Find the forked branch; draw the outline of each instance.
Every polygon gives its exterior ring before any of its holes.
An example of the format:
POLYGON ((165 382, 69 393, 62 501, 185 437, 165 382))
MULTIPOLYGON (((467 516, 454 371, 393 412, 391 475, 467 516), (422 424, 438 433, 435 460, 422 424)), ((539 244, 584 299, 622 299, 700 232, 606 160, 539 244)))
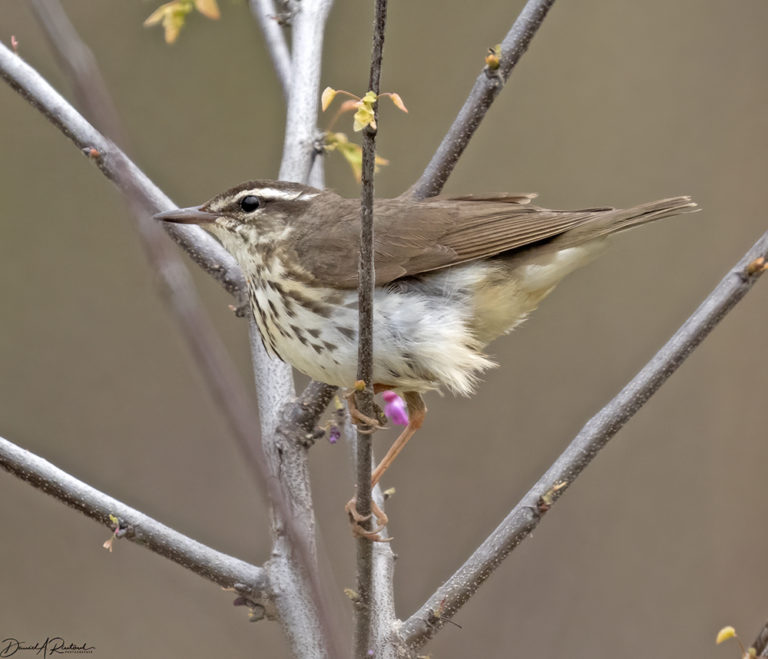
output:
POLYGON ((728 273, 697 309, 639 373, 601 410, 589 421, 555 462, 492 533, 455 573, 403 624, 404 641, 412 648, 419 648, 442 627, 477 590, 513 549, 533 531, 543 516, 608 442, 649 399, 751 288, 765 270, 768 256, 768 233, 765 233, 728 273))
POLYGON ((0 438, 0 466, 33 486, 52 496, 112 530, 116 527, 109 517, 113 516, 119 519, 120 536, 171 560, 209 580, 222 586, 236 589, 267 609, 271 609, 269 589, 266 573, 264 569, 212 549, 164 525, 142 513, 73 477, 42 458, 17 446, 4 438, 0 438))
MULTIPOLYGON (((224 412, 247 462, 259 477, 257 482, 267 490, 269 500, 282 513, 288 537, 299 537, 279 483, 272 477, 256 435, 257 421, 237 374, 211 325, 201 313, 186 269, 155 235, 159 228, 151 218, 152 213, 176 207, 113 143, 106 139, 70 106, 40 75, 0 43, 0 75, 15 89, 75 143, 125 195, 137 218, 148 255, 160 274, 170 306, 181 321, 180 325, 215 400, 224 412)), ((166 230, 204 269, 221 282, 225 289, 239 297, 245 289, 241 272, 230 255, 209 235, 196 226, 166 224, 166 230)), ((301 446, 307 426, 323 412, 316 403, 327 399, 331 390, 326 385, 309 388, 316 401, 295 410, 283 407, 286 396, 261 417, 274 421, 301 418, 302 423, 290 425, 298 435, 287 437, 292 445, 301 446)), ((303 534, 295 544, 299 556, 310 560, 303 534)), ((322 616, 329 614, 328 607, 318 606, 322 616)), ((308 561, 303 573, 314 574, 308 561)), ((320 590, 314 585, 313 595, 320 590)))

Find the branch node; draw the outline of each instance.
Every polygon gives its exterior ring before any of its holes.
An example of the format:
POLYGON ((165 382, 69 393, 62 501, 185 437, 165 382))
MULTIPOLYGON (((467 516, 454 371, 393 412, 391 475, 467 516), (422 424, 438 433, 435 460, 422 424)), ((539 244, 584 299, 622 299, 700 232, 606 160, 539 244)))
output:
POLYGON ((768 264, 764 256, 760 256, 748 264, 743 273, 748 277, 753 277, 757 275, 760 275, 768 269, 768 264))
POLYGON ((251 313, 250 304, 247 298, 247 293, 243 290, 239 290, 237 293, 237 304, 229 304, 228 309, 233 312, 236 317, 241 318, 246 318, 251 313))
POLYGON ((304 433, 303 435, 297 433, 296 438, 300 446, 306 449, 310 448, 321 438, 325 436, 326 432, 324 428, 317 426, 312 431, 304 433))
POLYGON ((568 486, 568 481, 564 480, 556 483, 538 498, 535 511, 537 519, 542 514, 547 512, 552 506, 562 493, 562 490, 568 486))
POLYGON ((86 146, 80 150, 90 159, 96 160, 102 157, 101 151, 92 146, 86 146))

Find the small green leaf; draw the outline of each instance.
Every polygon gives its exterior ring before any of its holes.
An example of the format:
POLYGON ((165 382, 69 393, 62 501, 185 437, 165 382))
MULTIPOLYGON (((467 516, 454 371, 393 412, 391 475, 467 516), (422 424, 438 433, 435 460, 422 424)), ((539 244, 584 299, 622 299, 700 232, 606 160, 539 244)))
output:
POLYGON ((144 27, 155 25, 161 23, 164 30, 164 38, 167 44, 171 44, 175 42, 185 22, 187 16, 193 9, 192 3, 187 0, 173 0, 157 8, 144 22, 144 27))
POLYGON ((208 18, 214 20, 220 19, 220 11, 216 0, 194 0, 196 10, 208 18))
POLYGON ((333 89, 332 87, 328 86, 323 91, 321 97, 321 107, 323 112, 325 112, 332 102, 337 94, 337 90, 333 89))
POLYGON ((206 17, 212 19, 218 19, 221 14, 216 0, 172 0, 157 8, 143 23, 145 27, 161 24, 164 30, 164 40, 170 45, 176 41, 189 13, 196 9, 206 17))
MULTIPOLYGON (((328 151, 338 151, 341 156, 346 160, 352 170, 356 180, 360 182, 362 171, 362 146, 350 142, 344 133, 327 133, 325 140, 325 149, 328 151)), ((377 155, 375 159, 376 172, 378 167, 390 164, 388 160, 377 155)))
POLYGON ((720 629, 716 637, 716 644, 720 644, 725 641, 735 637, 736 633, 734 626, 726 626, 720 629))
POLYGON ((149 17, 147 17, 143 23, 143 26, 146 27, 152 26, 158 24, 163 20, 165 15, 170 9, 170 5, 176 4, 172 2, 161 6, 151 13, 149 17))
POLYGON ((374 130, 376 127, 374 113, 371 107, 362 100, 354 116, 353 131, 358 132, 367 126, 371 126, 374 130))

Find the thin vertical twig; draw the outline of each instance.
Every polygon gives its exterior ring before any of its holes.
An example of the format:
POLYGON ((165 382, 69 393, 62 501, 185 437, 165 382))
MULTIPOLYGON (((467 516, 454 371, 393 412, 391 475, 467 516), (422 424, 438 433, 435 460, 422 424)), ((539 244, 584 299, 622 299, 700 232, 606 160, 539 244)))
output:
MULTIPOLYGON (((375 276, 373 247, 375 142, 377 130, 375 123, 364 128, 363 143, 361 208, 361 232, 358 291, 359 326, 358 343, 358 380, 364 383, 364 388, 356 394, 357 407, 366 416, 373 417, 373 304, 375 276)), ((372 648, 371 638, 373 559, 372 540, 362 537, 357 541, 357 588, 358 596, 355 635, 355 656, 366 656, 372 648)), ((363 516, 368 516, 367 529, 371 529, 372 500, 371 495, 372 460, 371 433, 374 429, 366 426, 358 429, 356 460, 356 474, 357 478, 356 499, 357 510, 363 516)), ((368 91, 379 94, 387 5, 386 0, 375 0, 374 30, 368 91)), ((374 118, 376 118, 378 103, 374 103, 374 118)))
MULTIPOLYGON (((395 557, 390 542, 373 542, 372 547, 372 556, 373 572, 371 581, 370 614, 370 650, 377 659, 401 659, 404 645, 397 629, 394 595, 394 569, 395 557)), ((346 414, 340 431, 348 450, 350 467, 352 478, 356 478, 357 435, 356 427, 351 421, 349 414, 346 414)), ((383 512, 386 503, 385 497, 379 483, 372 490, 372 499, 383 512)), ((388 537, 388 531, 386 527, 379 530, 381 537, 388 537)))

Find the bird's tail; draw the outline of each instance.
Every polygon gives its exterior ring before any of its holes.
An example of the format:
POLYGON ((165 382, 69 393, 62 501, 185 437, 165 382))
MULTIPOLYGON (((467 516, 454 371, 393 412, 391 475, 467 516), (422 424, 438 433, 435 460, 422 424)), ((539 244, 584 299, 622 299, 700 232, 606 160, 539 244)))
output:
POLYGON ((681 214, 696 212, 700 210, 697 204, 688 196, 681 196, 650 202, 626 209, 606 209, 601 212, 595 212, 594 216, 579 226, 563 234, 557 239, 558 247, 566 247, 572 244, 577 244, 637 227, 641 225, 681 214))

